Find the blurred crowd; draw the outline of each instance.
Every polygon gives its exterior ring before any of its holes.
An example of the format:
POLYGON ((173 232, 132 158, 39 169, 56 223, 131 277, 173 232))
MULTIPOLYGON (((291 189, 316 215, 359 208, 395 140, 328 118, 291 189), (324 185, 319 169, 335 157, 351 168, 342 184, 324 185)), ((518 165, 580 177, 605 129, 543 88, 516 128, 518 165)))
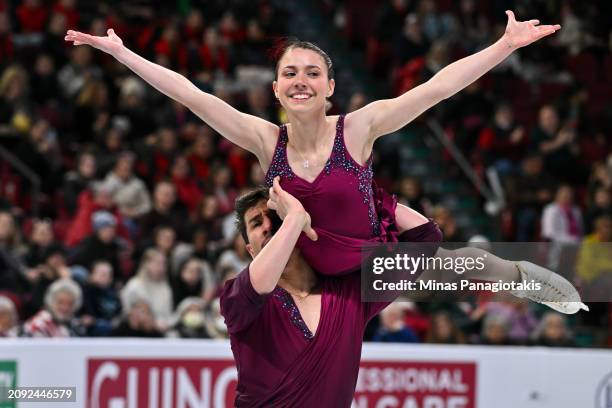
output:
MULTIPOLYGON (((233 200, 243 191, 263 183, 264 175, 253 155, 227 142, 185 108, 156 92, 109 56, 86 47, 74 47, 62 40, 67 29, 76 29, 102 36, 111 26, 130 49, 155 62, 184 74, 202 89, 246 112, 280 124, 285 117, 272 97, 273 62, 268 55, 276 36, 288 34, 287 13, 269 1, 190 1, 177 3, 56 0, 0 1, 0 147, 31 170, 25 173, 3 154, 0 160, 0 336, 116 336, 226 338, 226 328, 219 313, 218 288, 248 265, 250 258, 234 225, 233 200)), ((451 60, 478 50, 503 32, 503 7, 507 3, 522 15, 560 22, 569 33, 515 54, 492 73, 427 114, 438 118, 480 175, 493 169, 502 181, 507 200, 502 219, 504 240, 580 242, 610 242, 612 169, 610 150, 610 110, 600 95, 611 87, 609 31, 602 30, 603 4, 594 14, 589 7, 573 2, 471 2, 393 0, 371 6, 380 14, 376 19, 363 19, 363 7, 369 3, 318 1, 354 46, 364 46, 372 77, 393 79, 388 85, 397 95, 428 79, 451 60), (582 73, 581 69, 597 69, 597 76, 582 73)), ((503 297, 456 304, 393 304, 367 328, 366 340, 444 343, 572 345, 607 345, 608 304, 604 302, 589 321, 578 321, 503 297), (581 324, 591 327, 579 337, 581 324)), ((419 179, 399 174, 394 189, 400 201, 435 219, 449 242, 470 240, 457 224, 451 211, 438 203, 442 197, 426 197, 419 179)), ((350 112, 367 102, 367 96, 356 92, 347 106, 332 109, 350 112)), ((600 273, 586 266, 582 278, 590 282, 612 269, 599 261, 600 273)))
MULTIPOLYGON (((519 20, 539 19, 544 25, 558 23, 563 27, 558 33, 514 53, 490 72, 460 93, 427 112, 414 126, 433 118, 440 123, 454 144, 470 163, 476 175, 498 185, 500 198, 504 205, 499 220, 501 226, 500 241, 550 241, 554 253, 548 266, 555 268, 565 262, 576 266, 574 283, 579 287, 598 285, 609 290, 609 276, 612 271, 612 247, 595 245, 612 239, 612 105, 609 100, 612 90, 612 27, 605 16, 612 12, 612 3, 604 1, 583 2, 568 0, 539 1, 505 0, 487 1, 407 0, 338 2, 319 0, 320 5, 354 49, 366 49, 366 65, 371 75, 386 82, 392 94, 399 95, 430 79, 449 63, 483 49, 503 35, 506 23, 505 10, 513 9, 519 20)), ((441 226, 446 241, 482 241, 488 238, 461 230, 449 208, 434 203, 444 198, 425 194, 418 179, 399 173, 396 189, 405 203, 436 220, 441 226)), ((611 325, 608 303, 598 303, 583 323, 606 328, 611 325)), ((493 321, 509 321, 492 309, 483 315, 478 330, 484 330, 493 321)), ((457 321, 471 320, 479 307, 469 307, 457 321)), ((543 331, 534 323, 532 338, 543 331)), ((544 316, 542 322, 554 323, 544 316)))

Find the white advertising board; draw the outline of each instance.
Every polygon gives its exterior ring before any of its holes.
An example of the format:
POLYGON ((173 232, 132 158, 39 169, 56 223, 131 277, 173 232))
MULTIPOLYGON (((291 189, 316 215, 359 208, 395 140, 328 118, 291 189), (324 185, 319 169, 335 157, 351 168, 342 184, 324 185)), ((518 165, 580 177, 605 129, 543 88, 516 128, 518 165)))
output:
MULTIPOLYGON (((612 408, 612 351, 598 350, 503 347, 372 344, 365 343, 363 349, 361 367, 353 404, 357 408, 612 408)), ((0 403, 0 407, 33 408, 51 407, 56 408, 187 408, 191 407, 220 408, 232 406, 236 380, 236 372, 228 342, 205 340, 83 339, 18 339, 0 341, 0 386, 10 383, 11 376, 15 376, 17 387, 76 387, 77 402, 46 403, 34 402, 0 403)))

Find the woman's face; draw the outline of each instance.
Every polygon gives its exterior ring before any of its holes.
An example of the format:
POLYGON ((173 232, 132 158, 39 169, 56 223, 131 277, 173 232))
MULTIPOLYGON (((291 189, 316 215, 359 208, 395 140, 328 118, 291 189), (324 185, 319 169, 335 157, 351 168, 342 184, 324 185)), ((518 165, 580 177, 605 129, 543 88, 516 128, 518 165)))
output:
POLYGON ((326 64, 322 56, 311 50, 299 48, 292 48, 284 54, 278 64, 277 80, 273 84, 273 89, 282 106, 288 111, 307 111, 315 109, 325 109, 326 97, 330 97, 333 93, 335 84, 334 80, 329 80, 326 64))
POLYGON ((443 339, 449 339, 452 334, 452 327, 450 322, 448 316, 444 315, 439 315, 435 317, 434 324, 435 328, 438 338, 443 339))
POLYGON ((561 340, 566 337, 564 321, 561 316, 555 316, 550 318, 545 326, 543 334, 545 338, 553 340, 561 340))
POLYGON ((189 164, 185 157, 181 157, 183 156, 177 158, 173 164, 171 171, 173 177, 180 178, 184 178, 188 176, 189 174, 189 164))
POLYGON ((53 240, 53 233, 52 226, 50 222, 39 221, 34 224, 31 236, 31 241, 41 246, 48 246, 53 240))
POLYGON ((148 273, 150 279, 158 281, 163 279, 165 275, 166 271, 166 258, 163 254, 158 254, 151 257, 149 261, 147 262, 146 269, 148 273))
POLYGON ((223 167, 218 169, 216 173, 214 175, 214 182, 215 186, 220 187, 226 187, 230 184, 231 178, 231 174, 229 169, 225 167, 223 167))
POLYGON ((199 134, 194 142, 193 147, 194 152, 200 157, 207 158, 211 156, 213 152, 213 144, 212 140, 210 136, 206 134, 199 134))
POLYGON ((81 175, 85 178, 90 178, 94 176, 96 171, 96 165, 95 156, 88 154, 86 154, 80 157, 78 170, 81 175))
POLYGON ((4 240, 8 239, 13 235, 14 231, 14 221, 12 216, 8 213, 0 213, 0 240, 4 240))
POLYGON ((13 314, 13 313, 8 310, 0 310, 0 333, 6 332, 7 331, 11 329, 15 324, 15 320, 13 314))
POLYGON ((163 251, 167 252, 171 250, 175 243, 176 239, 176 235, 175 231, 171 228, 163 228, 158 231, 155 240, 156 246, 163 251))
POLYGON ((195 285, 200 279, 200 267, 198 261, 192 260, 187 263, 183 268, 181 272, 181 277, 184 282, 190 285, 195 285))

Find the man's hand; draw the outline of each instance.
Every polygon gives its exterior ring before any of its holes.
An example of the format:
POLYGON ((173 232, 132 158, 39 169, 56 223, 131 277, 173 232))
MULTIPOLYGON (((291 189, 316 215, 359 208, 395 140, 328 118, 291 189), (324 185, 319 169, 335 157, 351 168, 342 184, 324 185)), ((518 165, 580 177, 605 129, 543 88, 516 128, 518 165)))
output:
POLYGON ((303 216, 304 222, 303 231, 311 240, 316 241, 318 238, 316 231, 311 226, 311 220, 310 216, 306 211, 300 201, 290 194, 282 189, 279 182, 280 178, 278 175, 273 181, 273 185, 270 189, 269 195, 269 199, 267 203, 268 208, 276 211, 280 218, 284 220, 289 214, 295 214, 303 216))

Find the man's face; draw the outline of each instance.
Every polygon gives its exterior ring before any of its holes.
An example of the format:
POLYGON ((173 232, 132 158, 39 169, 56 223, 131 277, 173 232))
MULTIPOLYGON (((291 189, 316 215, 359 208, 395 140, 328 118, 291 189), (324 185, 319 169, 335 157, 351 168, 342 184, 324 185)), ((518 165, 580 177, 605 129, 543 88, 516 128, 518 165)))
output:
POLYGON ((56 295, 52 304, 51 308, 54 315, 56 319, 62 322, 66 322, 70 320, 74 315, 74 304, 75 300, 71 293, 62 291, 59 291, 56 295))
POLYGON ((247 236, 249 242, 246 247, 250 255, 254 258, 270 240, 272 236, 272 222, 269 213, 270 211, 267 207, 265 200, 261 200, 257 205, 252 207, 245 212, 245 220, 247 236))

